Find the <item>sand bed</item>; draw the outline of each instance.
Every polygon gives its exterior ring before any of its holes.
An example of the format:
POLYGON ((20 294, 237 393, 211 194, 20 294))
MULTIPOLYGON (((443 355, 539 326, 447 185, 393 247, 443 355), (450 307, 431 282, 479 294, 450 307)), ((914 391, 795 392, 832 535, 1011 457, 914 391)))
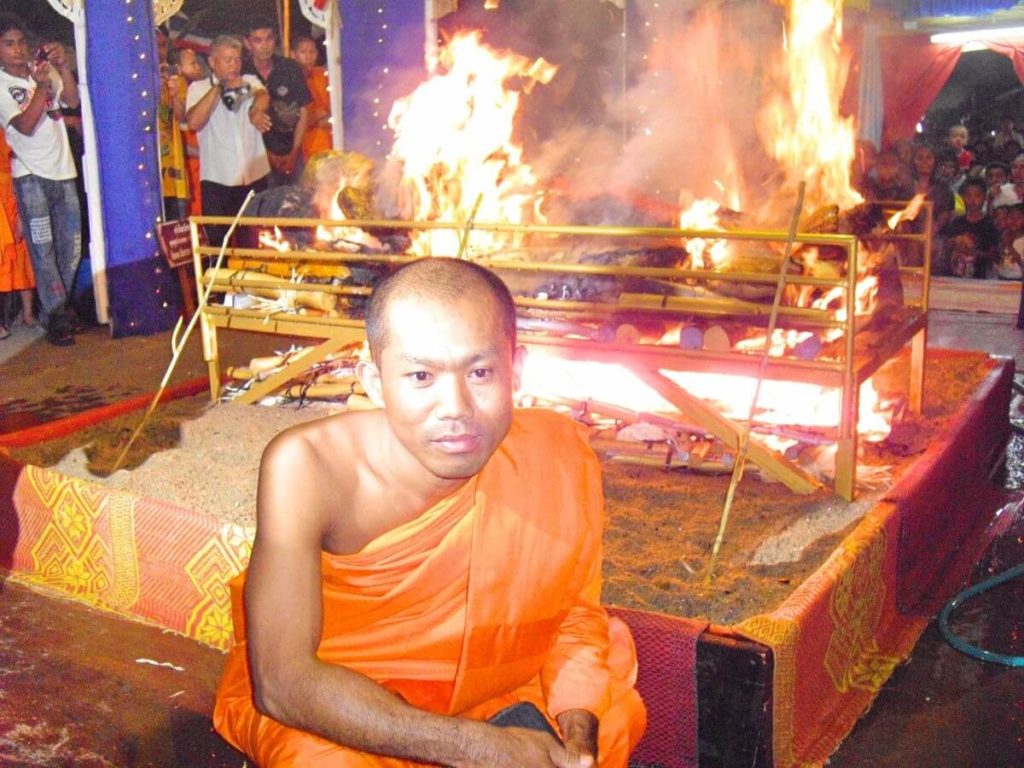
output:
MULTIPOLYGON (((825 489, 809 496, 799 496, 750 472, 739 486, 712 586, 705 586, 704 573, 721 514, 729 477, 621 463, 604 460, 608 523, 605 538, 605 601, 610 604, 708 619, 719 624, 732 624, 778 604, 826 559, 882 491, 865 491, 850 505, 825 489)), ((161 406, 128 457, 126 468, 104 477, 142 415, 138 412, 87 429, 63 439, 11 451, 13 458, 200 510, 242 525, 253 525, 258 464, 262 449, 275 434, 294 423, 335 413, 337 405, 315 404, 304 408, 221 405, 212 407, 200 396, 161 406)), ((903 422, 885 444, 865 447, 861 462, 866 466, 887 466, 895 480, 942 432, 950 416, 978 385, 989 368, 983 355, 937 356, 928 360, 925 414, 903 422)), ((906 382, 906 361, 897 361, 876 379, 882 391, 897 395, 906 382)), ((602 458, 611 441, 594 431, 594 447, 602 458)))

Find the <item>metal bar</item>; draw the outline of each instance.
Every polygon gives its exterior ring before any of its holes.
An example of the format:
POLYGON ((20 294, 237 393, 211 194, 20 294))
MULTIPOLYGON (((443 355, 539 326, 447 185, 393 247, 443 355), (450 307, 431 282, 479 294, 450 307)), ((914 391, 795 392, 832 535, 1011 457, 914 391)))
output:
MULTIPOLYGON (((476 258, 476 262, 495 271, 510 270, 529 272, 539 272, 640 277, 655 279, 661 278, 744 283, 775 283, 775 277, 772 273, 749 272, 718 272, 707 270, 649 267, 633 267, 550 261, 527 261, 507 259, 484 259, 476 258)), ((228 248, 228 256, 236 258, 278 261, 284 256, 292 257, 301 256, 300 264, 306 261, 343 264, 355 263, 393 263, 402 264, 423 258, 377 254, 359 254, 333 253, 313 249, 291 250, 281 252, 256 248, 228 248)), ((821 287, 838 287, 845 284, 845 279, 794 275, 787 278, 787 283, 821 287)), ((216 255, 220 249, 212 246, 202 246, 199 251, 204 255, 216 255)))
MULTIPOLYGON (((693 238, 766 242, 780 242, 786 240, 786 233, 774 230, 706 230, 651 226, 512 224, 508 223, 474 222, 473 229, 479 231, 545 235, 573 235, 652 238, 675 240, 693 238)), ((377 219, 346 219, 342 221, 310 218, 259 218, 247 217, 239 220, 239 226, 282 227, 286 228, 347 227, 364 229, 447 230, 459 230, 465 226, 465 222, 416 221, 377 219)), ((830 245, 843 247, 856 236, 846 234, 798 233, 793 242, 810 245, 830 245)), ((201 224, 226 224, 232 221, 231 217, 215 216, 192 217, 201 224)))
POLYGON ((858 271, 858 252, 856 240, 848 248, 848 261, 846 299, 848 327, 845 331, 845 357, 846 369, 841 394, 840 420, 835 463, 834 485, 836 492, 848 501, 853 500, 856 490, 856 470, 857 428, 859 404, 859 383, 855 363, 855 322, 854 311, 856 304, 856 282, 858 271))

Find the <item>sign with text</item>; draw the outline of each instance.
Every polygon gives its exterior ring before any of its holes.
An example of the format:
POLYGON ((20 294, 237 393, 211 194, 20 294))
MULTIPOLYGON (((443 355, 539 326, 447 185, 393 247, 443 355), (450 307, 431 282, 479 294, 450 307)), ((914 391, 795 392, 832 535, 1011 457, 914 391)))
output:
POLYGON ((189 220, 177 220, 157 225, 157 231, 158 239, 161 251, 170 268, 175 268, 192 264, 193 256, 189 220))

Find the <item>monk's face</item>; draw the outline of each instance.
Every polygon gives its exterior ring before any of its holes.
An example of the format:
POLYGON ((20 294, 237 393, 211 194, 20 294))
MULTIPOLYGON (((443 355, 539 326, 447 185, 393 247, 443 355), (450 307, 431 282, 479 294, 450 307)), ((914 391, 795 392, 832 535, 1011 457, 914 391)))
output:
POLYGON ((513 352, 509 338, 503 333, 498 313, 490 300, 478 296, 448 304, 419 296, 395 296, 387 308, 388 339, 368 383, 369 395, 376 388, 395 438, 414 465, 440 480, 467 479, 478 472, 509 431, 513 409, 513 391, 519 368, 519 354, 513 352))

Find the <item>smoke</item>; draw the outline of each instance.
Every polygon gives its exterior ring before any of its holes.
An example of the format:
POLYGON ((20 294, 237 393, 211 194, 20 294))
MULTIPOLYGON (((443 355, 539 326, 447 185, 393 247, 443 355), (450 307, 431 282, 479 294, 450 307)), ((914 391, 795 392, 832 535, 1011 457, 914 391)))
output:
POLYGON ((763 99, 765 63, 777 58, 782 36, 782 15, 777 7, 749 4, 685 10, 672 3, 644 0, 628 8, 640 18, 629 25, 637 32, 627 38, 635 49, 625 75, 601 96, 606 108, 601 126, 577 125, 545 142, 538 157, 530 158, 541 176, 561 178, 576 195, 591 196, 608 190, 619 193, 634 191, 672 203, 710 197, 726 207, 747 210, 755 206, 775 173, 775 164, 768 158, 757 135, 757 118, 763 99))
MULTIPOLYGON (((682 0, 637 0, 626 3, 594 0, 503 0, 497 10, 484 10, 482 1, 463 0, 458 11, 442 19, 438 27, 443 38, 461 29, 482 29, 485 44, 532 57, 542 57, 560 67, 553 81, 524 95, 517 133, 543 188, 561 190, 562 199, 551 220, 579 223, 624 223, 623 200, 647 199, 673 206, 699 198, 711 198, 725 206, 765 218, 762 204, 779 185, 780 173, 758 135, 759 116, 773 84, 766 79, 782 55, 784 11, 775 4, 748 2, 711 3, 682 0), (586 210, 586 221, 579 220, 579 211, 586 210)), ((395 206, 394 184, 399 176, 392 162, 387 164, 381 177, 381 203, 395 206)))

